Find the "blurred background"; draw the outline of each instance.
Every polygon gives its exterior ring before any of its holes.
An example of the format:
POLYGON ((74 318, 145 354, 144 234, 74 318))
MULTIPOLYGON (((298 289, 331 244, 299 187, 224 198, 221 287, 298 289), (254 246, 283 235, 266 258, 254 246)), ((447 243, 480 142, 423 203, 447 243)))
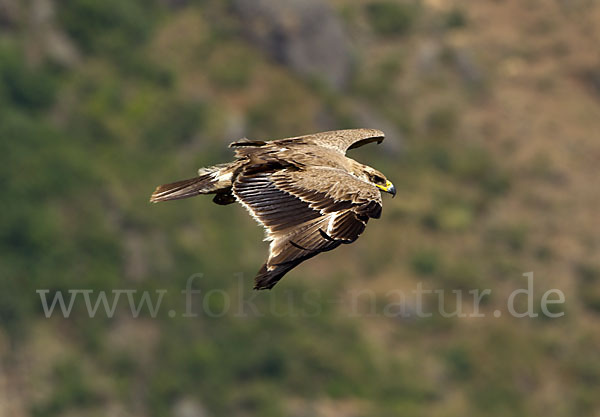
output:
MULTIPOLYGON (((187 417, 234 416, 600 416, 600 223, 598 219, 600 147, 600 3, 588 0, 359 0, 0 0, 0 247, 0 416, 164 416, 187 417), (231 159, 228 143, 242 137, 264 140, 351 127, 374 127, 386 131, 386 142, 351 151, 350 156, 384 172, 399 191, 394 201, 384 196, 384 211, 357 242, 318 257, 293 270, 270 292, 253 293, 251 280, 267 255, 262 231, 239 205, 220 207, 205 197, 150 206, 147 199, 157 185, 193 176, 199 167, 231 159), (90 319, 83 302, 75 302, 70 318, 45 317, 37 289, 49 290, 48 296, 73 289, 167 291, 155 318, 145 308, 136 319, 125 302, 119 303, 112 319, 102 312, 90 319), (404 317, 384 307, 397 300, 390 291, 409 293, 419 286, 447 292, 492 289, 480 308, 485 318, 404 317), (535 272, 534 304, 537 312, 542 294, 551 287, 564 291, 566 302, 553 307, 566 313, 560 318, 493 317, 495 309, 505 311, 508 294, 527 285, 522 273, 535 272), (253 306, 241 315, 220 296, 195 301, 196 318, 184 317, 181 291, 194 273, 193 288, 204 293, 212 289, 253 306), (205 308, 225 312, 220 318, 204 314, 205 308)), ((437 297, 424 299, 430 311, 437 311, 437 297)), ((447 296, 447 310, 457 307, 455 298, 447 296)), ((460 304, 468 313, 473 300, 466 298, 460 304)))

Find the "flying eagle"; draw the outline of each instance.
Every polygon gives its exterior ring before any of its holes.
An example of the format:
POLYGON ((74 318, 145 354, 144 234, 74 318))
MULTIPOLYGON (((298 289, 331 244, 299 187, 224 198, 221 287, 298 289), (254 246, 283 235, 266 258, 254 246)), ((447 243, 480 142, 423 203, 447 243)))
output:
POLYGON ((289 271, 302 262, 320 253, 334 249, 341 244, 354 242, 364 230, 369 218, 379 218, 382 210, 381 191, 396 195, 395 187, 382 173, 345 156, 346 151, 372 142, 382 143, 385 133, 374 129, 352 129, 325 132, 270 141, 241 140, 230 144, 235 150, 236 159, 232 162, 199 169, 199 177, 158 186, 149 201, 156 202, 186 198, 200 194, 214 194, 213 202, 224 206, 237 201, 266 229, 266 240, 270 241, 269 257, 255 277, 255 289, 270 289, 289 271))

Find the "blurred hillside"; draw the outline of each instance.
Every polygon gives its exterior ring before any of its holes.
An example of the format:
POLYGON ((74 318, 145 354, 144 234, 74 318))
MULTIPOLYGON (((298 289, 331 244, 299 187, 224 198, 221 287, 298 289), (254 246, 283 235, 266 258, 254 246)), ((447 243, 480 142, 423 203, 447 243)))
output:
MULTIPOLYGON (((475 2, 432 0, 227 0, 0 0, 0 179, 3 197, 0 212, 0 416, 295 416, 600 416, 600 223, 598 219, 600 159, 600 3, 584 0, 488 0, 475 2), (241 137, 269 139, 351 127, 375 127, 387 132, 386 142, 352 151, 350 156, 384 172, 399 191, 394 201, 384 196, 384 212, 356 243, 318 257, 292 271, 270 292, 252 293, 252 278, 267 255, 262 231, 239 205, 219 207, 206 197, 150 206, 147 200, 156 185, 193 176, 199 167, 230 159, 226 144, 241 137), (46 319, 36 290, 62 291, 167 290, 160 312, 154 319, 146 309, 135 319, 123 302, 112 319, 101 313, 90 319, 83 303, 75 303, 71 317, 46 319), (409 295, 419 285, 448 292, 492 289, 481 305, 484 318, 393 316, 386 308, 399 290, 409 295), (508 294, 527 285, 523 272, 535 272, 535 306, 547 289, 561 289, 566 298, 562 318, 493 317, 494 310, 505 311, 508 294), (252 300, 248 314, 237 314, 217 295, 195 303, 198 318, 182 317, 182 293, 190 276, 200 273, 192 285, 203 293, 216 288, 234 299, 252 300), (201 313, 203 309, 227 312, 220 318, 201 313)), ((426 304, 432 312, 439 300, 428 296, 426 304)), ((462 299, 466 313, 472 308, 472 300, 462 299)))

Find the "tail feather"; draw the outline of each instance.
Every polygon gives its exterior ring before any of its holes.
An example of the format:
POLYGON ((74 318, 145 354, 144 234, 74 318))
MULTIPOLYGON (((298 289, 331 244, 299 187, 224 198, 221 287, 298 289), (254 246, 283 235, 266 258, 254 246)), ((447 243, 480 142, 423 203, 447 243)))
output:
POLYGON ((158 186, 150 198, 150 202, 154 203, 164 201, 182 199, 202 194, 214 193, 217 190, 215 186, 215 181, 214 176, 207 174, 201 176, 172 183, 158 186))

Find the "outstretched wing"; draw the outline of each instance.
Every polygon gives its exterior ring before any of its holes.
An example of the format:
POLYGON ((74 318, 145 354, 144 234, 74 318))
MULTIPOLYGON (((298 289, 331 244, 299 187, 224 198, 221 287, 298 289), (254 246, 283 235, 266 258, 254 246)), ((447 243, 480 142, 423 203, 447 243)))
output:
POLYGON ((318 133, 305 138, 315 144, 324 147, 336 150, 343 154, 345 154, 347 150, 352 149, 374 142, 381 143, 384 139, 384 134, 382 131, 375 129, 349 129, 347 130, 340 130, 318 133))
POLYGON ((321 167, 313 167, 300 170, 288 168, 276 170, 259 172, 245 171, 239 175, 233 185, 233 193, 238 200, 267 231, 266 239, 271 241, 269 257, 255 278, 255 289, 270 289, 290 270, 302 262, 322 252, 334 249, 343 243, 350 243, 357 239, 364 230, 369 218, 378 218, 381 213, 381 194, 377 188, 360 180, 341 170, 321 167))
POLYGON ((343 155, 349 150, 374 142, 381 143, 384 139, 385 135, 382 131, 375 129, 353 129, 330 131, 269 141, 255 141, 244 138, 229 145, 230 148, 236 148, 236 157, 243 157, 254 152, 256 148, 273 145, 284 147, 288 145, 314 145, 335 150, 343 155))

